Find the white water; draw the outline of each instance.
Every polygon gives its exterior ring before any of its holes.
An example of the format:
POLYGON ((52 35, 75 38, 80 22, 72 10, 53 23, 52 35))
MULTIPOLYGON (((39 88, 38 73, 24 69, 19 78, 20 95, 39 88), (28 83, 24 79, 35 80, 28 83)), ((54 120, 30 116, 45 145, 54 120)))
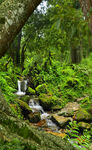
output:
MULTIPOLYGON (((21 90, 21 82, 23 82, 18 80, 18 91, 15 93, 19 96, 22 96, 26 94, 27 93, 22 91, 21 90)), ((24 84, 25 82, 24 86, 24 90, 26 91, 27 87, 27 80, 24 80, 24 84)))
POLYGON ((49 118, 50 115, 44 111, 42 107, 40 106, 39 102, 38 102, 33 99, 31 99, 29 103, 29 105, 33 112, 35 112, 39 111, 41 114, 41 120, 45 119, 48 127, 50 127, 56 130, 57 128, 56 124, 55 124, 49 119, 50 117, 49 118))

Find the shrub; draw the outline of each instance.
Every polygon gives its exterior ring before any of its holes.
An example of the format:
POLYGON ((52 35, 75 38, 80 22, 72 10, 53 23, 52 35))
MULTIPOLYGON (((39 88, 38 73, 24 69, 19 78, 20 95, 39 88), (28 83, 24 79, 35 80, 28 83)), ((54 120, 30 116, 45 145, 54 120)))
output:
POLYGON ((31 95, 35 95, 35 90, 30 87, 28 87, 28 91, 31 95))
POLYGON ((48 92, 47 87, 47 85, 45 84, 40 84, 42 85, 38 85, 36 88, 37 95, 38 94, 43 93, 47 93, 48 92))

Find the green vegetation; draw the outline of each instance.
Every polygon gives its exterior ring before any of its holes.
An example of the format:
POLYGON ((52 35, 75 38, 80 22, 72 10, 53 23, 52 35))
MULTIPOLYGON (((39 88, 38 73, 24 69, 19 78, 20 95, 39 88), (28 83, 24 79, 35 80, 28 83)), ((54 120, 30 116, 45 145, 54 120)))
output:
MULTIPOLYGON (((5 55, 0 60, 0 89, 7 103, 6 104, 4 109, 3 106, 3 102, 0 108, 3 108, 0 112, 1 117, 6 119, 1 120, 0 124, 6 128, 7 125, 11 128, 6 132, 9 133, 12 129, 13 134, 17 132, 18 135, 27 140, 22 141, 20 137, 13 138, 13 140, 8 141, 3 139, 0 132, 0 150, 36 150, 37 143, 32 146, 29 141, 25 142, 24 141, 31 139, 29 133, 31 132, 27 124, 20 128, 16 120, 10 116, 20 119, 19 123, 24 121, 22 120, 29 119, 25 121, 29 124, 29 121, 32 122, 34 117, 34 122, 38 122, 40 119, 40 114, 32 114, 32 109, 28 105, 31 95, 37 96, 39 102, 43 107, 45 111, 55 112, 62 109, 69 102, 78 102, 82 108, 77 112, 71 112, 71 116, 76 120, 82 122, 77 122, 73 120, 67 127, 67 134, 66 138, 72 139, 78 143, 74 143, 79 150, 79 145, 84 146, 82 150, 89 150, 89 147, 92 142, 92 127, 90 124, 92 121, 92 43, 92 36, 88 26, 89 22, 85 19, 81 9, 78 1, 70 0, 59 0, 55 1, 50 0, 48 3, 46 0, 47 7, 45 12, 45 7, 43 4, 41 5, 42 9, 36 9, 32 16, 31 16, 15 39, 5 55), (24 80, 28 79, 28 86, 26 91, 27 95, 19 98, 16 94, 18 87, 17 80, 24 80), (7 104, 8 104, 11 109, 7 111, 7 104), (11 115, 8 114, 11 113, 11 115)), ((1 3, 5 0, 0 0, 0 5, 1 3)), ((49 141, 53 143, 47 135, 49 141)), ((37 136, 37 137, 39 141, 39 137, 37 136)), ((62 148, 61 146, 58 150, 62 148)))

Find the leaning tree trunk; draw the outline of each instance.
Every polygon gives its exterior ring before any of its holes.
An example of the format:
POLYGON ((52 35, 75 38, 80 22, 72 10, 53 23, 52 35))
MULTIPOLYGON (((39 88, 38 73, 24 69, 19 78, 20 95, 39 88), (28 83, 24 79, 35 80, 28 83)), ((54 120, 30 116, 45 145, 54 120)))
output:
POLYGON ((2 57, 10 46, 10 44, 11 44, 15 37, 19 32, 29 17, 33 12, 38 5, 39 5, 42 0, 3 0, 5 1, 0 4, 0 57, 2 57))

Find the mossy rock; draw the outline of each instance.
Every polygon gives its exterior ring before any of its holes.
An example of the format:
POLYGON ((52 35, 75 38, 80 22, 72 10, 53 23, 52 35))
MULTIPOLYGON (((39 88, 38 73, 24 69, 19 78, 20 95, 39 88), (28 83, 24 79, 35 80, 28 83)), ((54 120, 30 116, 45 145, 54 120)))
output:
POLYGON ((28 104, 30 100, 31 97, 29 95, 25 95, 21 97, 21 100, 27 103, 28 104))
POLYGON ((35 95, 36 94, 35 90, 30 87, 28 87, 28 93, 32 95, 35 95))
POLYGON ((91 129, 92 125, 89 123, 83 122, 79 122, 78 125, 80 128, 87 129, 91 129))
POLYGON ((32 110, 27 103, 22 101, 23 100, 16 99, 16 101, 19 105, 21 109, 21 111, 23 115, 27 120, 28 118, 28 113, 29 115, 32 111, 32 110))
POLYGON ((52 121, 58 125, 60 128, 61 126, 61 128, 66 126, 66 124, 67 126, 69 122, 73 120, 72 119, 71 117, 65 117, 56 115, 58 114, 53 114, 51 117, 52 121))
POLYGON ((27 116, 29 117, 29 121, 32 123, 36 123, 40 121, 41 119, 40 114, 41 116, 40 112, 33 112, 35 113, 31 113, 27 116))
POLYGON ((85 109, 81 108, 75 113, 74 118, 79 121, 84 121, 82 120, 87 121, 92 121, 92 115, 85 109))
POLYGON ((51 95, 53 94, 47 93, 49 94, 40 94, 39 97, 39 101, 44 110, 48 110, 46 111, 51 110, 59 110, 63 107, 61 105, 62 103, 62 99, 59 99, 58 97, 51 95))
POLYGON ((36 90, 37 94, 44 93, 48 93, 47 86, 46 84, 40 84, 42 85, 38 85, 36 88, 36 90))
POLYGON ((39 99, 39 101, 44 110, 51 110, 51 109, 53 105, 52 99, 52 95, 42 94, 40 94, 39 99))

